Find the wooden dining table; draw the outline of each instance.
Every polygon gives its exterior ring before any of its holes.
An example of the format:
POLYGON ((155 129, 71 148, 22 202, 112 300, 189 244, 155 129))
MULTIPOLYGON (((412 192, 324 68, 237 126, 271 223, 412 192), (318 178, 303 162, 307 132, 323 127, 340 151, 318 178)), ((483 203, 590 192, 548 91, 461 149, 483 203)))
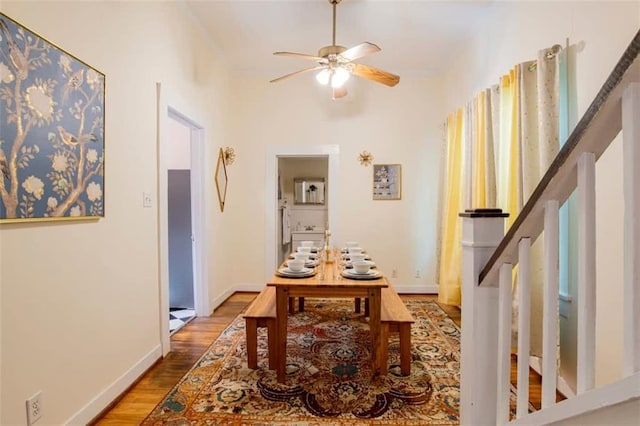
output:
POLYGON ((380 364, 381 356, 381 289, 390 285, 382 273, 380 278, 367 280, 348 279, 340 274, 339 257, 332 262, 325 262, 317 267, 316 275, 306 278, 293 278, 283 277, 276 274, 267 282, 267 286, 274 286, 276 290, 276 340, 277 352, 276 356, 277 378, 278 382, 284 383, 286 379, 286 372, 287 326, 289 298, 296 297, 341 298, 367 298, 369 302, 369 322, 371 341, 371 363, 374 375, 379 375, 382 369, 380 364))

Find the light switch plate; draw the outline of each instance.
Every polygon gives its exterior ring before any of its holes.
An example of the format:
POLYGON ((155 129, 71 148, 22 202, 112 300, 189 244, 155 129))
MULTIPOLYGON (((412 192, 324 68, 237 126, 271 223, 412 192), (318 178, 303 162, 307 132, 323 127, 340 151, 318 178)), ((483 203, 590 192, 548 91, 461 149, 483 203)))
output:
POLYGON ((152 201, 151 194, 147 192, 143 192, 143 207, 148 208, 152 207, 152 201))

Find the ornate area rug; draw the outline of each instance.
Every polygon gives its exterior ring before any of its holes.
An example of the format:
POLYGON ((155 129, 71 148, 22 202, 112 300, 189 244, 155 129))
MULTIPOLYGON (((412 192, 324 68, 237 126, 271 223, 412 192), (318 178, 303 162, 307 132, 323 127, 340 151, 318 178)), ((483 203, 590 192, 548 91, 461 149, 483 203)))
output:
POLYGON ((247 369, 246 354, 246 339, 242 315, 236 318, 193 367, 144 421, 144 425, 279 425, 287 424, 310 425, 392 425, 458 424, 459 398, 459 348, 460 330, 435 302, 427 300, 404 299, 416 322, 412 327, 412 355, 411 376, 400 376, 398 334, 392 332, 389 348, 389 370, 386 376, 371 379, 369 326, 363 315, 353 313, 353 300, 306 299, 305 311, 288 317, 287 384, 278 384, 275 371, 268 369, 266 329, 258 329, 258 370, 247 369))

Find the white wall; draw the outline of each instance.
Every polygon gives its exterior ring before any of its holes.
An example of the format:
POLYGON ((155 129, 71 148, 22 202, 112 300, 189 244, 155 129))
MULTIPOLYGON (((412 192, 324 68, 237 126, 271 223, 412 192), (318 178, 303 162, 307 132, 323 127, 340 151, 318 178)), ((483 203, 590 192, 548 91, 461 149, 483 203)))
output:
MULTIPOLYGON (((18 224, 4 224, 0 229, 2 248, 0 279, 1 283, 2 413, 0 424, 13 425, 26 424, 25 400, 39 390, 43 390, 44 410, 40 424, 84 423, 123 389, 146 366, 157 358, 160 344, 158 270, 157 209, 142 208, 142 191, 157 195, 157 117, 156 82, 168 83, 193 110, 201 112, 206 133, 207 168, 214 171, 217 149, 224 139, 224 105, 226 77, 206 43, 198 35, 192 22, 185 18, 174 2, 94 2, 6 1, 2 1, 2 11, 106 74, 106 217, 98 221, 18 224)), ((222 293, 228 287, 222 245, 210 236, 211 243, 208 262, 215 265, 209 278, 210 294, 222 293)), ((215 199, 211 198, 206 206, 207 228, 212 236, 220 234, 227 217, 219 213, 215 199)), ((216 194, 210 178, 205 189, 210 194, 216 194)))
MULTIPOLYGON (((393 88, 354 78, 348 82, 353 97, 345 102, 332 101, 326 87, 319 87, 311 74, 276 83, 268 83, 269 78, 237 78, 233 83, 234 100, 231 117, 237 148, 237 159, 234 165, 234 176, 230 180, 229 203, 235 206, 234 220, 238 228, 255 240, 249 246, 242 238, 230 239, 229 251, 237 253, 244 252, 259 265, 264 265, 264 221, 259 210, 264 206, 265 150, 266 146, 317 145, 338 144, 340 151, 340 193, 336 208, 340 219, 340 229, 332 228, 332 242, 337 245, 349 240, 359 240, 369 251, 382 270, 389 272, 396 267, 399 273, 394 282, 398 288, 421 292, 434 283, 435 259, 435 228, 440 135, 439 125, 445 115, 441 107, 442 87, 440 80, 405 77, 393 88), (401 201, 372 201, 372 168, 359 165, 358 154, 366 149, 374 155, 376 163, 402 163, 403 184, 401 201), (421 278, 414 278, 416 268, 421 270, 421 278)), ((234 265, 233 281, 243 283, 262 283, 264 269, 256 268, 248 271, 243 265, 234 265)), ((329 191, 336 184, 329 181, 329 191)))
POLYGON ((191 169, 191 129, 186 125, 173 118, 167 120, 168 125, 167 128, 168 136, 167 140, 169 141, 167 148, 167 169, 172 170, 186 170, 191 169))
MULTIPOLYGON (((573 118, 572 127, 585 111, 631 40, 640 27, 640 2, 617 2, 613 1, 593 2, 552 1, 548 2, 499 2, 495 4, 495 16, 459 58, 457 65, 447 76, 446 107, 450 112, 466 103, 478 90, 497 83, 500 76, 508 71, 516 63, 536 58, 538 50, 557 44, 576 46, 575 68, 576 72, 576 110, 570 114, 573 118)), ((620 137, 597 163, 597 259, 598 263, 597 276, 597 360, 596 383, 603 384, 615 380, 621 372, 622 340, 621 314, 622 302, 622 204, 621 191, 622 186, 620 137)), ((569 306, 569 318, 575 318, 575 302, 569 306)), ((575 334, 575 323, 571 323, 571 333, 575 334)), ((576 366, 562 365, 570 370, 576 366)), ((575 301, 577 295, 571 294, 575 301)))
MULTIPOLYGON (((183 17, 174 2, 66 2, 2 0, 1 10, 107 74, 106 123, 106 219, 90 222, 17 224, 0 226, 1 249, 0 266, 1 424, 25 424, 24 400, 40 389, 45 401, 42 424, 59 424, 74 418, 81 424, 96 406, 102 409, 112 391, 157 355, 159 346, 157 210, 142 208, 142 192, 157 192, 156 81, 167 83, 203 118, 200 122, 206 129, 206 162, 212 177, 219 146, 234 146, 238 159, 228 168, 229 182, 225 212, 220 214, 214 194, 206 201, 210 298, 217 300, 239 284, 264 282, 264 205, 265 151, 267 146, 340 144, 340 190, 338 207, 341 223, 332 240, 337 244, 353 239, 363 242, 383 271, 398 270, 397 287, 419 292, 434 283, 436 206, 441 133, 440 126, 449 111, 465 103, 477 90, 493 83, 516 62, 534 57, 536 50, 569 39, 571 43, 586 42, 578 57, 579 108, 582 113, 639 25, 638 3, 547 3, 497 2, 497 21, 480 36, 445 79, 404 76, 395 89, 356 79, 348 83, 352 96, 344 102, 332 102, 328 92, 319 89, 310 75, 269 85, 269 76, 228 78, 191 21, 183 17), (372 152, 376 163, 402 163, 402 201, 372 201, 371 196, 372 167, 361 167, 356 157, 363 149, 372 152), (233 261, 239 254, 252 260, 252 269, 233 261), (421 278, 414 278, 416 268, 421 270, 421 278)), ((600 263, 616 265, 615 254, 598 253, 600 263)), ((620 158, 613 159, 599 175, 620 166, 620 158)), ((215 194, 213 179, 206 180, 205 192, 215 194)), ((601 267, 598 276, 612 271, 601 267)), ((613 211, 619 210, 621 202, 617 199, 613 211)))

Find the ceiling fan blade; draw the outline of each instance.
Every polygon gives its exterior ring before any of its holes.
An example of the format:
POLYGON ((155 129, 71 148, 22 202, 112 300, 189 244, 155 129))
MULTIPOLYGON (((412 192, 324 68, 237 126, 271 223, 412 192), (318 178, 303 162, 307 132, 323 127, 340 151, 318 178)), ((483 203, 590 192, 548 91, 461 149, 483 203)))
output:
POLYGON ((324 58, 313 55, 300 53, 288 52, 275 52, 272 54, 279 56, 286 56, 315 61, 322 61, 326 60, 324 58))
POLYGON ((347 90, 345 85, 342 86, 338 88, 333 88, 333 90, 332 99, 335 100, 346 96, 347 94, 347 90))
POLYGON ((354 68, 351 74, 381 83, 391 87, 395 86, 399 81, 400 77, 396 75, 376 68, 361 64, 354 63, 354 68))
POLYGON ((346 50, 339 55, 341 57, 347 61, 352 61, 359 58, 376 53, 381 51, 380 47, 372 43, 368 42, 363 42, 346 50))
POLYGON ((323 65, 318 65, 320 66, 311 67, 296 71, 292 73, 287 74, 277 78, 270 81, 272 83, 280 81, 297 75, 316 70, 320 70, 326 67, 323 65))

